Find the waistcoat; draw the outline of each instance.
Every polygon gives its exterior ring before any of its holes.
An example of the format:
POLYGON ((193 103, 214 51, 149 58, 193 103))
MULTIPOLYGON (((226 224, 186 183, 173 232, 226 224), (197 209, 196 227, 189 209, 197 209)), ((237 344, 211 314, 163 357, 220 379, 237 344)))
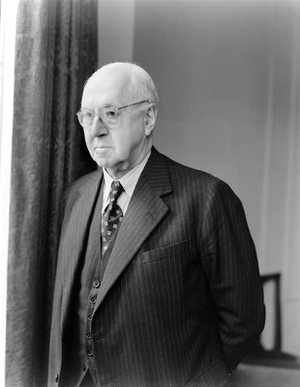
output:
POLYGON ((104 273, 116 236, 116 232, 113 239, 104 255, 102 257, 101 236, 101 223, 102 211, 103 183, 102 183, 94 211, 85 249, 79 267, 77 271, 71 296, 72 300, 68 314, 63 336, 63 356, 62 371, 60 380, 62 386, 79 386, 88 369, 97 384, 96 369, 93 355, 91 325, 92 315, 104 273))

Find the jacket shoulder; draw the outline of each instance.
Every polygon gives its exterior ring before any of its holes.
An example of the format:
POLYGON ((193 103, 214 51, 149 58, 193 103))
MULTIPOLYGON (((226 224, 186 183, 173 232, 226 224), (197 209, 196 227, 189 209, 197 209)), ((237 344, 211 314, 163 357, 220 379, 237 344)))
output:
POLYGON ((87 184, 97 176, 102 173, 98 170, 96 170, 82 176, 69 185, 66 191, 67 194, 69 194, 72 192, 76 192, 86 185, 87 184))
POLYGON ((201 196, 205 201, 205 198, 209 200, 218 200, 225 197, 231 201, 239 200, 237 196, 228 183, 216 176, 208 172, 190 167, 173 160, 164 155, 160 154, 162 160, 169 172, 169 178, 174 189, 180 191, 188 191, 189 195, 195 196, 199 199, 201 196))
POLYGON ((98 170, 94 171, 82 176, 69 185, 66 190, 64 194, 64 200, 63 198, 64 203, 63 207, 65 213, 72 208, 72 207, 76 200, 78 196, 80 191, 91 184, 96 180, 100 178, 102 172, 98 170))
POLYGON ((223 182, 222 180, 208 172, 198 169, 196 169, 180 163, 164 155, 161 155, 170 173, 170 176, 178 179, 182 179, 186 182, 193 181, 197 182, 206 183, 212 185, 223 182))

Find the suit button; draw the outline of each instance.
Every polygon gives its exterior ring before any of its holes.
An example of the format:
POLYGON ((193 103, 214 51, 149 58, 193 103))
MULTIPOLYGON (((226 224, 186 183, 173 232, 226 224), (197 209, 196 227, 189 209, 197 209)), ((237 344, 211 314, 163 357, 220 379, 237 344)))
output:
POLYGON ((55 383, 58 383, 59 379, 59 375, 57 373, 55 376, 55 383))
POLYGON ((85 371, 86 371, 87 367, 84 363, 82 366, 82 370, 85 371))
POLYGON ((92 296, 90 299, 90 302, 93 304, 97 303, 96 302, 97 297, 96 296, 92 296))
POLYGON ((90 321, 92 320, 92 314, 89 314, 87 318, 89 322, 90 321))

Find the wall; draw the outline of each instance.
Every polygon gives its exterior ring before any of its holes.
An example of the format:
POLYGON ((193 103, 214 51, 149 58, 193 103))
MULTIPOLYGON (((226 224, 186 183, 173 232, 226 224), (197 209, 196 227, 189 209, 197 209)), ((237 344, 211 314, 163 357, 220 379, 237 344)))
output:
MULTIPOLYGON (((122 17, 112 34, 107 34, 110 44, 106 49, 104 43, 99 45, 99 63, 118 59, 134 60, 146 68, 153 77, 158 87, 161 103, 159 120, 155 134, 155 144, 158 149, 180 162, 215 174, 228 182, 243 202, 251 231, 257 248, 261 273, 278 272, 282 274, 283 285, 282 300, 284 315, 284 349, 300 354, 300 331, 291 328, 291 316, 300 321, 300 287, 296 280, 300 272, 297 256, 296 230, 291 226, 300 221, 290 210, 296 208, 297 188, 293 183, 295 170, 292 166, 295 160, 291 158, 291 149, 296 138, 289 119, 292 93, 293 29, 294 16, 292 2, 286 2, 285 6, 273 1, 237 0, 233 1, 159 0, 132 0, 121 4, 130 12, 130 17, 122 17), (129 43, 125 36, 134 38, 129 43)), ((267 291, 266 298, 268 317, 264 338, 265 345, 270 347, 272 340, 272 304, 271 297, 267 291)), ((99 39, 104 39, 107 29, 99 23, 99 39)), ((116 6, 115 13, 121 3, 111 0, 110 7, 116 6)), ((103 6, 108 1, 100 0, 104 12, 103 6)))
POLYGON ((115 61, 132 61, 133 56, 134 34, 135 4, 135 0, 99 0, 98 5, 99 37, 98 41, 99 55, 99 66, 115 61))

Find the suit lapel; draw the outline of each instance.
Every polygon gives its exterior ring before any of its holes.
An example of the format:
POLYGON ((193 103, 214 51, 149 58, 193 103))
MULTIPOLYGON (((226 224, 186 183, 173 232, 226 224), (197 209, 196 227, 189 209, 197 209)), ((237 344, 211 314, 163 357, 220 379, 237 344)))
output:
MULTIPOLYGON (((79 262, 86 244, 89 229, 96 203, 102 179, 102 172, 97 171, 90 178, 87 183, 82 186, 77 192, 77 196, 74 200, 74 204, 68 218, 64 222, 66 231, 63 237, 63 246, 64 272, 63 313, 65 313, 67 309, 67 303, 70 298, 71 292, 79 262)), ((62 316, 62 321, 64 321, 64 314, 62 316)))
POLYGON ((153 149, 149 160, 139 180, 118 234, 105 271, 95 309, 99 306, 110 289, 131 260, 151 232, 159 223, 168 211, 168 208, 161 197, 172 191, 167 170, 159 154, 153 149))

